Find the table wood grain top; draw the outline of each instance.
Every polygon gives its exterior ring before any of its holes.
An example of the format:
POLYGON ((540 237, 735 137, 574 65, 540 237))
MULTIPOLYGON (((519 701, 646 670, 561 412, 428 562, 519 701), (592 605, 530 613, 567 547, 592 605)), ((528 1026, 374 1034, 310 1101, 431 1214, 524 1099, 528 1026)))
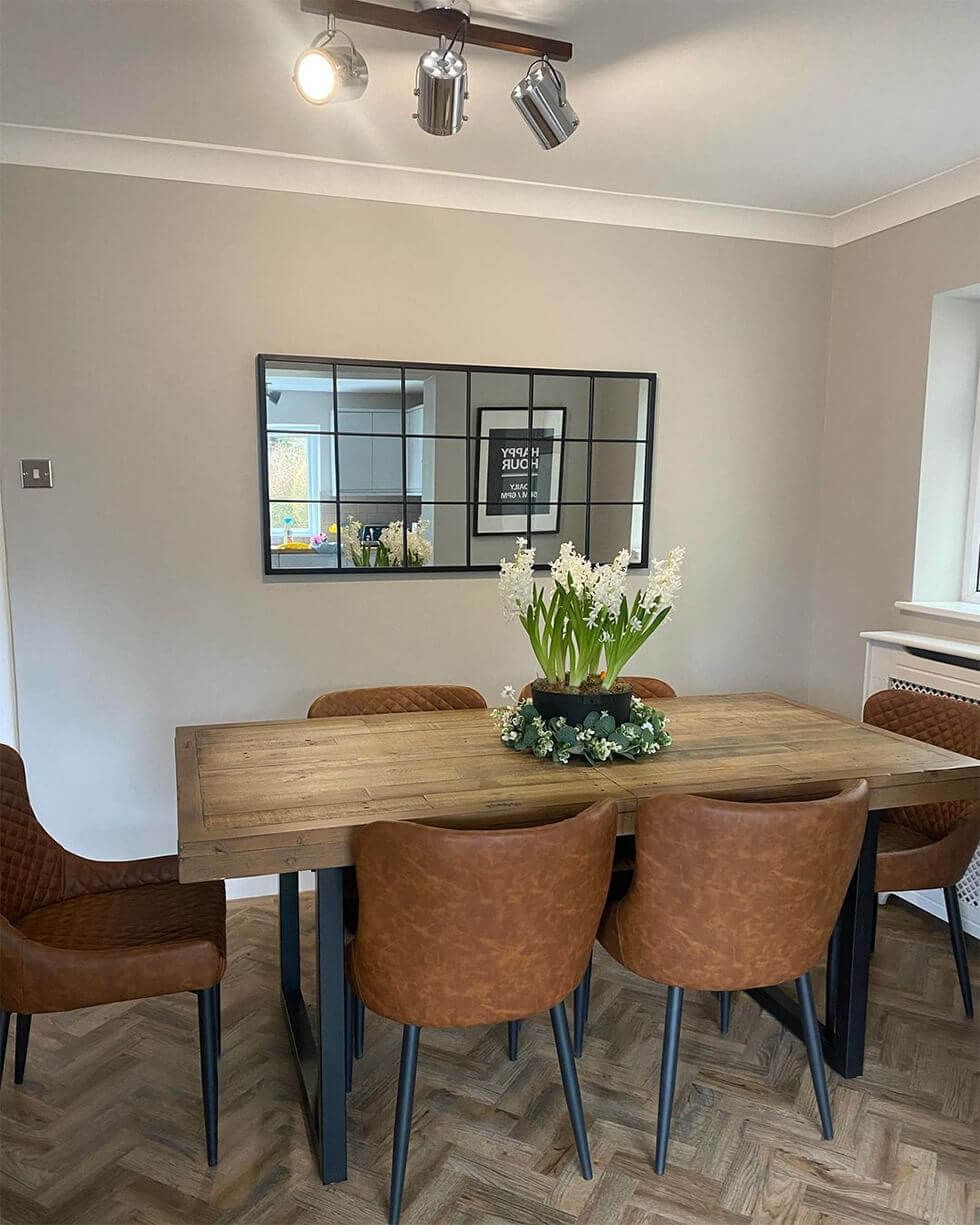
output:
POLYGON ((767 693, 676 698, 656 703, 667 715, 674 744, 657 756, 637 762, 563 766, 506 749, 485 710, 182 727, 176 730, 176 754, 180 879, 190 882, 350 864, 352 831, 373 820, 423 820, 450 825, 518 824, 570 815, 597 799, 615 799, 623 832, 629 832, 638 799, 660 793, 689 792, 734 798, 769 798, 819 794, 856 779, 868 778, 872 808, 980 796, 980 762, 767 693))

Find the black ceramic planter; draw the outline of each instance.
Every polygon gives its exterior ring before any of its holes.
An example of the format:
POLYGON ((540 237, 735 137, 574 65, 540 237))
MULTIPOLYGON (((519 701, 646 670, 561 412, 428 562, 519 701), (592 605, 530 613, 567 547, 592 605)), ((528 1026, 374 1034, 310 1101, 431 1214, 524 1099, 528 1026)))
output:
POLYGON ((574 726, 583 724, 587 716, 594 711, 610 713, 614 718, 617 726, 628 722, 632 697, 631 691, 581 693, 569 691, 561 692, 542 689, 532 686, 532 703, 542 718, 546 720, 556 717, 564 717, 567 723, 574 726))

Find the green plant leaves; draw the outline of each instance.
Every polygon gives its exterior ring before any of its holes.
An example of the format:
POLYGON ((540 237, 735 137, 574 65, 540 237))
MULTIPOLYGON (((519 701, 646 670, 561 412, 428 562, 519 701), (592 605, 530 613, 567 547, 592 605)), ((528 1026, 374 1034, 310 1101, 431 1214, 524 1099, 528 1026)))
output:
POLYGON ((559 717, 544 721, 531 702, 494 710, 492 716, 499 729, 502 742, 512 749, 566 765, 573 757, 583 758, 591 764, 601 764, 617 757, 630 761, 657 753, 671 744, 671 737, 666 728, 666 718, 654 708, 634 699, 631 705, 629 722, 617 727, 614 718, 606 712, 592 711, 581 725, 571 725, 559 717))

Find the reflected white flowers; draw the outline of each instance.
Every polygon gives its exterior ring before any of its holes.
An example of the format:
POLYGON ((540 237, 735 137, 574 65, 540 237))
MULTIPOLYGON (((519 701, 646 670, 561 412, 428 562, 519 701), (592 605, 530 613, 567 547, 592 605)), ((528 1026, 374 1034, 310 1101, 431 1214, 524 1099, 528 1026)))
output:
POLYGON ((399 566, 403 564, 404 551, 403 546, 407 541, 408 567, 420 567, 431 561, 433 556, 433 545, 425 536, 430 527, 429 521, 423 518, 418 520, 406 534, 403 530, 403 521, 392 521, 380 532, 380 544, 385 553, 386 563, 391 566, 399 566))

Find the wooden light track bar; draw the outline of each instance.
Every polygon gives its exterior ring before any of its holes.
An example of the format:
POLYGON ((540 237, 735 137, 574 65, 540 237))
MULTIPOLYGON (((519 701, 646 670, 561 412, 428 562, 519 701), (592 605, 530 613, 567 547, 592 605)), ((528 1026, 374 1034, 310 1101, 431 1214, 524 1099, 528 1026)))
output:
MULTIPOLYGON (((459 27, 462 15, 448 10, 430 10, 419 12, 361 0, 301 0, 301 11, 325 16, 332 15, 338 19, 425 36, 445 36, 451 39, 459 27)), ((546 56, 555 62, 568 62, 572 57, 573 48, 570 43, 520 32, 481 25, 468 20, 465 33, 467 44, 533 57, 546 56)))

